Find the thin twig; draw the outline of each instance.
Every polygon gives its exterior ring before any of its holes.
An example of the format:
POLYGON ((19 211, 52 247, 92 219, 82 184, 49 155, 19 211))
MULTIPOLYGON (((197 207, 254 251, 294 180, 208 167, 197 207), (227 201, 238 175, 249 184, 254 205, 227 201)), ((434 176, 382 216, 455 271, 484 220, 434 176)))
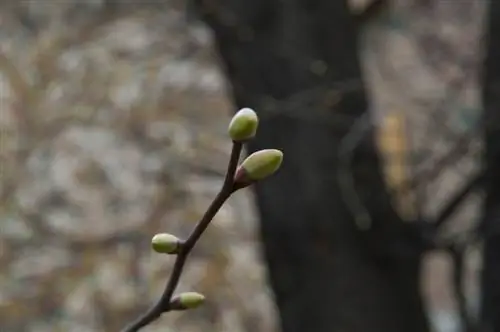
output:
POLYGON ((479 171, 471 177, 452 197, 445 206, 440 212, 434 221, 434 226, 436 229, 441 228, 446 221, 450 219, 450 216, 454 213, 467 197, 475 189, 481 187, 486 179, 485 172, 483 171, 479 171))
POLYGON ((367 229, 371 227, 371 217, 361 200, 355 187, 355 181, 352 169, 352 164, 355 150, 359 146, 361 141, 366 137, 371 126, 369 113, 365 113, 356 120, 351 127, 346 135, 342 139, 339 145, 338 158, 339 164, 337 174, 337 180, 344 202, 351 213, 357 225, 358 229, 367 229))
POLYGON ((183 271, 187 259, 191 251, 218 211, 234 191, 234 177, 242 149, 242 143, 238 142, 234 142, 229 162, 225 179, 221 189, 201 219, 197 224, 187 239, 182 245, 178 254, 177 254, 172 273, 160 298, 153 306, 129 325, 123 329, 123 332, 135 332, 148 325, 160 317, 162 314, 171 310, 170 303, 174 292, 177 286, 183 271))

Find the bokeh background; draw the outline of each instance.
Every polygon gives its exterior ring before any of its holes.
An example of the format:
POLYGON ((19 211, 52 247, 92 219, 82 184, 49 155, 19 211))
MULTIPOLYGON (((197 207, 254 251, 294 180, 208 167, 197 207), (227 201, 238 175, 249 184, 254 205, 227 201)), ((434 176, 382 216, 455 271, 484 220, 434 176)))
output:
MULTIPOLYGON (((173 263, 171 259, 151 253, 149 242, 154 233, 166 231, 183 236, 189 232, 221 186, 230 147, 225 131, 233 109, 213 45, 212 35, 184 0, 88 0, 2 0, 0 10, 0 331, 16 332, 27 331, 117 331, 158 297, 173 263)), ((369 84, 373 109, 382 128, 392 123, 384 120, 405 117, 406 148, 421 155, 418 167, 424 167, 459 135, 472 131, 480 111, 477 83, 485 5, 482 0, 468 1, 435 0, 430 6, 417 6, 413 0, 394 1, 390 10, 368 24, 362 39, 364 68, 369 84), (438 129, 445 123, 447 131, 438 129)), ((250 190, 239 192, 224 206, 193 253, 180 284, 179 290, 196 290, 207 295, 207 304, 193 312, 168 314, 147 331, 277 331, 276 316, 259 251, 258 223, 250 190)), ((439 331, 454 331, 455 303, 449 287, 449 261, 435 253, 426 260, 424 287, 431 315, 439 331)), ((426 187, 426 210, 430 215, 478 163, 479 142, 473 152, 426 187)), ((474 196, 457 215, 450 232, 463 232, 477 217, 479 197, 474 196)), ((477 301, 477 273, 480 268, 476 247, 468 256, 467 290, 472 307, 477 301)), ((399 180, 391 177, 392 157, 385 158, 388 184, 399 180)), ((352 1, 353 12, 366 5, 369 0, 352 1)), ((391 155, 392 143, 381 140, 381 149, 391 155)))

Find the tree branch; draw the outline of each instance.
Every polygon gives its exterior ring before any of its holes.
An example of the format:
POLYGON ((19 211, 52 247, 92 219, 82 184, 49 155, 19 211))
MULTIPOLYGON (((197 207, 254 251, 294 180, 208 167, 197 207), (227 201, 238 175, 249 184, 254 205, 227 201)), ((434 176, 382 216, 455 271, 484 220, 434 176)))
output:
POLYGON ((172 273, 159 300, 148 310, 125 328, 122 332, 135 332, 155 321, 164 313, 172 310, 171 305, 171 300, 174 292, 178 284, 184 268, 187 259, 190 253, 199 239, 221 207, 234 191, 234 177, 242 149, 242 142, 234 142, 229 162, 225 179, 221 189, 203 216, 182 246, 176 258, 172 273))

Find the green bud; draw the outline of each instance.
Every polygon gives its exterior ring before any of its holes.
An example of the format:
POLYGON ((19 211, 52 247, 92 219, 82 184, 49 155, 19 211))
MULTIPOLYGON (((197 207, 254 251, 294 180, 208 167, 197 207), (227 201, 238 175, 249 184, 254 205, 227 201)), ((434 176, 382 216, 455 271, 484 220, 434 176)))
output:
POLYGON ((171 310, 181 310, 192 309, 198 307, 203 304, 205 300, 205 296, 199 293, 195 292, 185 292, 173 298, 170 304, 171 310))
POLYGON ((232 140, 236 142, 246 141, 254 137, 256 133, 259 121, 258 117, 255 111, 249 108, 243 108, 236 113, 233 117, 229 125, 228 132, 232 140))
POLYGON ((265 149, 256 152, 247 157, 238 168, 235 175, 235 181, 239 187, 243 187, 267 177, 271 175, 277 171, 281 165, 283 158, 283 154, 280 150, 274 149, 265 149))
POLYGON ((157 234, 152 238, 151 245, 154 251, 158 253, 172 254, 176 254, 179 249, 181 241, 175 236, 167 233, 161 233, 157 234))

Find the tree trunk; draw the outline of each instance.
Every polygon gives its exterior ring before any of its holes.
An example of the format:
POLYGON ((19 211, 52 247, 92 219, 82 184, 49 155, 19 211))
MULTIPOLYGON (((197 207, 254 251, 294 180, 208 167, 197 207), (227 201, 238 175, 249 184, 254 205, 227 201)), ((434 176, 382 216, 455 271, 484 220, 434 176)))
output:
POLYGON ((371 132, 356 151, 352 168, 358 183, 357 188, 373 220, 368 230, 359 230, 340 190, 337 173, 339 169, 338 157, 341 139, 346 135, 354 122, 367 113, 367 98, 360 69, 356 23, 349 11, 345 0, 231 0, 221 1, 197 0, 198 10, 213 31, 237 108, 252 107, 257 111, 261 119, 258 135, 248 146, 249 153, 264 148, 278 148, 284 151, 284 164, 278 175, 256 186, 257 205, 260 214, 264 256, 284 332, 426 332, 428 328, 420 294, 420 267, 422 250, 413 238, 408 238, 407 223, 403 223, 393 211, 386 196, 371 132))
POLYGON ((483 252, 482 295, 482 320, 485 332, 500 332, 500 326, 500 171, 500 90, 500 38, 500 1, 490 1, 487 21, 486 56, 483 69, 483 95, 484 115, 486 126, 486 135, 485 140, 486 144, 485 163, 487 180, 485 189, 486 193, 482 229, 485 239, 483 252))

